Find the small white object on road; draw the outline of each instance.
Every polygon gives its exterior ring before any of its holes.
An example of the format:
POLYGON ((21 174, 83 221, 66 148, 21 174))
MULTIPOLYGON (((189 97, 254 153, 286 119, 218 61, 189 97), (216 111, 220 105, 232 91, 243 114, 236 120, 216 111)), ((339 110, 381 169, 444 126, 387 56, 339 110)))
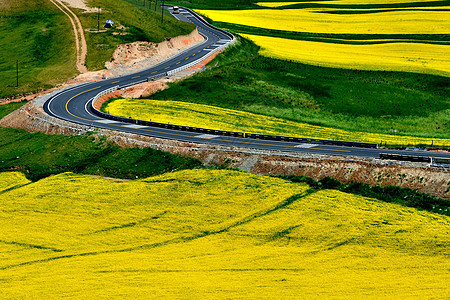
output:
POLYGON ((307 143, 303 143, 298 145, 297 145, 294 147, 303 148, 312 148, 318 146, 318 144, 311 144, 307 143))
POLYGON ((216 138, 220 136, 217 135, 205 134, 200 135, 196 136, 197 138, 210 139, 216 138))

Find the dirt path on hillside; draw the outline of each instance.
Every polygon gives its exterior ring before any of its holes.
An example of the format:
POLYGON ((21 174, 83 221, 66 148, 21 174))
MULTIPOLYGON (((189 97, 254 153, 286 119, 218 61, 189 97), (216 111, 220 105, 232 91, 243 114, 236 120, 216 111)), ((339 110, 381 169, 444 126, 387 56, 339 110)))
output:
POLYGON ((72 25, 75 37, 76 44, 77 58, 76 67, 80 73, 86 73, 87 71, 85 64, 87 52, 87 46, 86 41, 84 36, 84 32, 80 21, 76 14, 71 11, 69 7, 68 7, 60 0, 49 0, 68 17, 72 25))

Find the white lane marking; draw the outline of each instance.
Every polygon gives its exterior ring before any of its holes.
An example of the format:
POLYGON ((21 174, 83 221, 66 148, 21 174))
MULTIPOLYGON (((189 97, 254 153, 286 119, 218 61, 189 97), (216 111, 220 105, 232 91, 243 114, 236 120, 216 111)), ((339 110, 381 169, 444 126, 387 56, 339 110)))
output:
POLYGON ((120 126, 124 127, 135 128, 141 129, 144 128, 148 128, 145 126, 134 124, 124 124, 120 126))
POLYGON ((202 135, 198 135, 195 137, 200 138, 207 139, 211 139, 219 137, 218 135, 204 134, 200 134, 202 135))
POLYGON ((106 124, 110 124, 114 123, 121 124, 117 121, 113 120, 101 119, 103 120, 99 120, 95 122, 106 124))
POLYGON ((298 145, 297 145, 294 147, 303 148, 312 148, 320 145, 316 144, 311 144, 307 143, 303 143, 298 145))
POLYGON ((79 87, 83 87, 83 86, 91 84, 90 82, 86 83, 80 84, 79 85, 72 87, 68 88, 65 90, 58 92, 53 96, 50 97, 44 104, 48 102, 48 103, 47 107, 50 112, 51 113, 56 116, 57 116, 51 109, 50 107, 52 102, 55 98, 73 90, 79 87))
POLYGON ((92 102, 94 98, 92 98, 87 102, 86 102, 85 106, 85 110, 87 113, 95 118, 98 118, 98 116, 94 115, 90 112, 89 113, 88 106, 91 102, 92 102))

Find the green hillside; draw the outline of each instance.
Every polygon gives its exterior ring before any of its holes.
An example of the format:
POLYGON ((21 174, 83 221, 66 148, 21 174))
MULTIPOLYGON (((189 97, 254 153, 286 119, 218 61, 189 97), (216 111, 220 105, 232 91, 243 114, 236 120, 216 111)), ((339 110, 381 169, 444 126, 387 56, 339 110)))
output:
POLYGON ((75 66, 76 53, 74 40, 69 19, 49 1, 39 0, 16 0, 3 2, 0 12, 0 65, 0 98, 7 96, 48 88, 57 84, 77 74, 75 66), (16 87, 16 64, 19 60, 19 87, 16 87))
MULTIPOLYGON (((49 1, 41 0, 15 0, 0 3, 0 65, 0 98, 49 88, 79 74, 75 67, 76 57, 75 40, 70 21, 58 8, 49 1), (19 87, 16 87, 16 64, 19 60, 19 87)), ((116 26, 111 30, 104 32, 85 32, 86 41, 88 46, 87 67, 91 70, 104 69, 104 62, 109 60, 115 48, 120 44, 139 40, 154 42, 160 42, 167 38, 190 33, 194 29, 193 25, 176 20, 168 14, 161 25, 161 10, 155 11, 139 5, 139 1, 118 0, 114 1, 98 0, 89 0, 88 5, 94 7, 101 7, 100 19, 102 27, 107 18, 114 20, 116 26), (121 24, 125 29, 117 29, 121 24)), ((80 19, 85 29, 93 28, 97 29, 99 16, 96 12, 86 13, 80 10, 73 9, 80 19)))
POLYGON ((137 41, 147 41, 157 43, 164 41, 166 38, 170 38, 191 33, 196 27, 192 24, 179 21, 172 17, 168 11, 164 10, 164 18, 161 17, 161 9, 158 4, 155 11, 155 5, 148 7, 149 1, 143 6, 144 1, 138 0, 120 0, 116 1, 100 0, 88 0, 89 7, 100 8, 99 13, 77 13, 80 19, 84 28, 91 29, 85 33, 88 46, 87 67, 92 70, 104 68, 104 63, 110 59, 117 46, 121 44, 137 41), (104 22, 109 19, 115 22, 113 28, 105 32, 96 32, 100 18, 100 29, 103 30, 104 22))
POLYGON ((450 260, 449 217, 434 214, 332 190, 314 191, 305 184, 297 184, 279 179, 226 170, 193 170, 172 173, 129 182, 115 182, 92 177, 67 173, 43 179, 25 186, 1 192, 0 225, 0 298, 48 297, 109 298, 196 298, 278 298, 362 298, 440 298, 448 294, 450 260))

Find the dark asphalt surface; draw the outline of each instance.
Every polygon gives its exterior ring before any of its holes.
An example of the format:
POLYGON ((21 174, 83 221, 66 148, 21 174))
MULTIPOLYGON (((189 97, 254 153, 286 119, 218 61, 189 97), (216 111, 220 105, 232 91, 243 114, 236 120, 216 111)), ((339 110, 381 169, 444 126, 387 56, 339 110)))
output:
MULTIPOLYGON (((146 82, 148 77, 164 74, 169 71, 186 65, 208 54, 213 50, 230 41, 231 37, 225 33, 209 26, 205 21, 201 20, 190 12, 180 7, 180 13, 173 15, 178 19, 193 23, 197 26, 199 33, 206 38, 205 42, 190 49, 155 66, 143 71, 121 77, 80 85, 62 92, 48 100, 44 106, 44 111, 53 116, 68 121, 84 125, 107 129, 155 137, 196 143, 248 148, 253 149, 311 153, 317 154, 362 157, 373 157, 378 158, 380 153, 391 153, 407 155, 450 158, 450 153, 438 153, 422 151, 408 151, 335 146, 301 143, 273 141, 212 135, 144 126, 101 118, 92 112, 89 103, 98 93, 115 86, 122 88, 146 82)), ((170 11, 170 7, 166 6, 170 11)))

